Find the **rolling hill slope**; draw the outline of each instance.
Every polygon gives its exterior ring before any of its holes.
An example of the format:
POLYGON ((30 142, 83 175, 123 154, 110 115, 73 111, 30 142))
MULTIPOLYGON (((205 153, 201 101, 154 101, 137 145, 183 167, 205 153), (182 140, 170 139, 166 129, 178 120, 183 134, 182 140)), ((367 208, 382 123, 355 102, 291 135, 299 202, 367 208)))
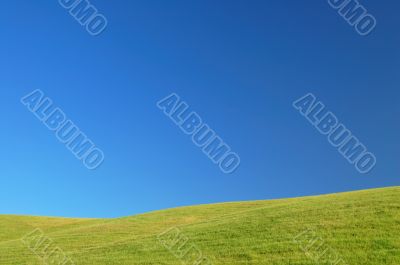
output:
POLYGON ((385 188, 328 195, 278 200, 228 203, 177 208, 117 219, 77 219, 11 216, 0 216, 0 264, 13 265, 61 264, 65 254, 71 260, 66 260, 65 265, 140 264, 195 264, 198 260, 198 265, 215 264, 273 264, 278 265, 337 264, 362 265, 383 264, 400 265, 400 187, 385 188))

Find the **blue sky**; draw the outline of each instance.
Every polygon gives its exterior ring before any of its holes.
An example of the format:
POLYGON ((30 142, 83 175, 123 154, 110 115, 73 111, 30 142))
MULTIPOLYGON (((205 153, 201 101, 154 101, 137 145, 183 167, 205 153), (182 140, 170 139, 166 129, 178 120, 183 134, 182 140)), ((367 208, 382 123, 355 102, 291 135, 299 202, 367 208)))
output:
POLYGON ((2 40, 0 44, 0 94, 2 99, 0 110, 3 126, 0 137, 0 213, 84 217, 117 217, 171 207, 216 202, 290 197, 396 185, 400 185, 400 156, 399 89, 400 45, 398 13, 400 5, 396 0, 380 1, 363 0, 362 4, 376 17, 378 25, 370 35, 362 37, 324 1, 307 2, 283 0, 225 1, 114 1, 94 0, 90 2, 108 19, 108 26, 101 35, 93 37, 55 1, 39 1, 17 0, 3 3, 0 14, 2 40), (313 93, 377 156, 377 165, 369 174, 360 174, 292 106, 292 102, 309 92, 313 93), (156 102, 172 92, 176 93, 240 155, 241 165, 234 174, 223 174, 157 106, 156 102), (89 170, 40 122, 20 102, 20 98, 36 89, 42 89, 105 154, 105 162, 96 170, 89 170))

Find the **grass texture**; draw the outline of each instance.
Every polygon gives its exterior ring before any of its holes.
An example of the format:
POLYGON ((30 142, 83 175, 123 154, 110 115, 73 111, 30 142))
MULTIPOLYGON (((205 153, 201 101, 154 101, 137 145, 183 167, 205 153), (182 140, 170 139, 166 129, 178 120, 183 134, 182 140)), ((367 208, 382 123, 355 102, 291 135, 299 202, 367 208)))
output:
POLYGON ((198 265, 221 264, 232 265, 259 264, 272 265, 313 265, 318 264, 347 265, 400 265, 400 187, 392 187, 344 193, 279 200, 226 203, 176 208, 116 219, 84 219, 37 217, 0 215, 0 264, 17 265, 62 264, 57 258, 51 257, 50 251, 56 247, 71 260, 64 265, 132 265, 139 264, 148 265, 157 264, 168 265, 177 264, 198 265), (21 238, 29 239, 33 243, 35 238, 26 235, 38 228, 51 243, 50 247, 39 246, 37 241, 34 249, 21 238), (189 256, 196 253, 206 258, 202 261, 189 256))

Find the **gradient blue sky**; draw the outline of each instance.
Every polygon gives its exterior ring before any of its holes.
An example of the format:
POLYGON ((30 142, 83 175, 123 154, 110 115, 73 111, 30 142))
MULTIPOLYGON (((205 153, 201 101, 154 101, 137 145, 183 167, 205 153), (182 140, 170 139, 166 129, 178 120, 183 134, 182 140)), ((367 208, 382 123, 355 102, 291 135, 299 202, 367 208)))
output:
POLYGON ((229 201, 280 198, 396 185, 400 185, 400 147, 399 98, 400 70, 399 4, 397 0, 378 1, 362 0, 363 5, 378 19, 377 29, 368 37, 361 37, 324 1, 255 0, 251 1, 214 0, 190 1, 116 1, 94 0, 90 1, 108 18, 109 24, 105 32, 96 38, 90 35, 55 1, 14 0, 2 3, 0 14, 1 27, 0 62, 0 109, 3 125, 0 135, 0 213, 84 217, 115 217, 178 206, 229 201), (241 157, 241 167, 233 174, 225 176, 156 106, 156 102, 172 92, 179 94, 241 157), (314 93, 377 157, 377 167, 365 176, 357 172, 292 106, 292 101, 309 92, 314 93), (88 170, 20 102, 20 98, 34 89, 41 89, 106 153, 105 163, 95 171, 88 170))

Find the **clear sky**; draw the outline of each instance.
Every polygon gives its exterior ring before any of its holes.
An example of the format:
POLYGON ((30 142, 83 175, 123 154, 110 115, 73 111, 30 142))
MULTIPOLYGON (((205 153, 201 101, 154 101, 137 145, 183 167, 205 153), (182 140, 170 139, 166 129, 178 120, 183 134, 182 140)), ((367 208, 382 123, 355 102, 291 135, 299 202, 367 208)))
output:
POLYGON ((299 196, 387 186, 400 185, 400 103, 400 67, 399 2, 395 0, 380 1, 364 0, 360 1, 377 20, 377 27, 369 36, 362 37, 324 1, 254 0, 150 1, 90 1, 108 20, 108 26, 100 36, 92 36, 56 1, 13 0, 4 2, 0 11, 0 71, 0 113, 3 123, 0 135, 0 213, 80 217, 116 217, 179 206, 229 201, 266 199, 299 196), (360 174, 292 106, 292 102, 309 92, 313 93, 377 156, 377 165, 369 174, 360 174), (232 174, 223 174, 157 106, 156 102, 173 92, 177 93, 213 130, 241 156, 241 166, 232 174), (105 154, 105 161, 97 170, 89 170, 40 122, 20 102, 20 98, 35 89, 42 89, 105 154))

